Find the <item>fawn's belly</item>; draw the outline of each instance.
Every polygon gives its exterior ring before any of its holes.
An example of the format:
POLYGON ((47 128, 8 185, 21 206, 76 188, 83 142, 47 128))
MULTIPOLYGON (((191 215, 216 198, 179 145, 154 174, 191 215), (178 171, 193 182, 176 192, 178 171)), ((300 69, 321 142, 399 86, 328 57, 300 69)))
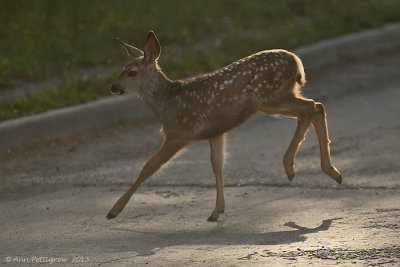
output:
POLYGON ((221 112, 217 112, 214 114, 210 114, 209 121, 204 124, 199 130, 196 134, 196 139, 207 139, 224 133, 230 130, 245 121, 253 115, 256 111, 251 103, 247 103, 239 108, 234 110, 230 110, 228 109, 221 112))

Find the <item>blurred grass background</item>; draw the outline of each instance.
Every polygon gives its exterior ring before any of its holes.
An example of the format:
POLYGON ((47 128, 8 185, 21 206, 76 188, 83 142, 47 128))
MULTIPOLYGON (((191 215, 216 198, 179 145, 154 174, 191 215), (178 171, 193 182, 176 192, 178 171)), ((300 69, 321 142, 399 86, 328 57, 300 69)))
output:
POLYGON ((112 70, 121 68, 126 61, 115 38, 118 37, 140 48, 149 29, 154 29, 162 45, 162 55, 159 62, 165 73, 172 79, 182 78, 209 71, 223 66, 237 59, 260 50, 275 48, 290 49, 340 35, 382 25, 389 22, 400 21, 400 0, 264 0, 204 0, 200 1, 178 0, 160 1, 152 0, 119 1, 113 0, 70 0, 66 1, 42 0, 38 1, 24 0, 0 0, 0 83, 0 91, 12 90, 15 79, 27 81, 38 81, 62 74, 70 77, 57 86, 25 95, 18 99, 11 100, 0 100, 0 121, 7 119, 41 112, 51 109, 86 102, 109 94, 109 86, 117 72, 112 70), (75 75, 76 71, 100 65, 111 69, 110 73, 104 77, 98 76, 82 79, 75 75))

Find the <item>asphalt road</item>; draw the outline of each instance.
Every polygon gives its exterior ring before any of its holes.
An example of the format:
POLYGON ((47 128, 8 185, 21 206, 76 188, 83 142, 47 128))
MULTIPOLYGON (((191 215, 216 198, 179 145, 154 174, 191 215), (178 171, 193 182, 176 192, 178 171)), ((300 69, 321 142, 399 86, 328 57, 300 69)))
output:
POLYGON ((116 200, 134 180, 141 167, 161 143, 160 125, 153 121, 119 126, 12 152, 0 157, 0 208, 2 216, 0 236, 0 262, 12 265, 34 265, 44 262, 56 261, 53 265, 65 266, 64 260, 70 264, 124 266, 128 264, 156 266, 182 266, 190 264, 235 266, 252 264, 257 265, 400 265, 400 104, 400 50, 365 56, 362 60, 347 59, 339 64, 322 69, 317 73, 307 73, 308 82, 304 90, 305 95, 325 104, 327 110, 333 163, 343 173, 344 185, 338 185, 320 170, 317 137, 311 128, 296 158, 296 178, 289 184, 280 161, 296 128, 296 120, 256 116, 228 134, 225 179, 226 210, 217 223, 206 222, 215 204, 214 178, 212 174, 207 141, 194 144, 139 189, 123 212, 114 220, 106 220, 105 216, 116 200))

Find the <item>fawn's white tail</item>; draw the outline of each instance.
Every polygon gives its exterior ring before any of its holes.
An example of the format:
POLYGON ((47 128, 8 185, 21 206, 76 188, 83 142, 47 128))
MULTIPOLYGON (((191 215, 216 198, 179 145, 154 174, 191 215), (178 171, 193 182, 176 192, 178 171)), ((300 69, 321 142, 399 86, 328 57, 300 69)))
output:
POLYGON ((111 87, 112 93, 119 94, 126 92, 137 92, 141 98, 154 112, 162 123, 165 140, 158 152, 145 164, 137 179, 128 190, 117 202, 107 215, 108 220, 114 217, 121 212, 133 194, 143 182, 184 147, 194 141, 202 139, 208 139, 210 144, 212 166, 216 178, 217 192, 216 206, 208 220, 215 221, 224 210, 225 206, 223 188, 222 176, 224 157, 224 134, 257 112, 290 117, 296 117, 298 121, 297 127, 291 142, 283 158, 284 167, 290 182, 294 176, 294 159, 300 145, 304 138, 311 123, 316 131, 320 145, 321 167, 323 171, 339 183, 343 181, 339 171, 331 164, 328 133, 325 110, 323 105, 301 96, 301 88, 306 83, 304 70, 301 60, 294 54, 284 50, 270 50, 262 51, 244 58, 216 71, 190 79, 173 81, 167 78, 158 66, 157 60, 160 55, 161 47, 155 35, 151 30, 146 39, 143 51, 121 41, 121 46, 131 62, 125 66, 117 81, 111 87))

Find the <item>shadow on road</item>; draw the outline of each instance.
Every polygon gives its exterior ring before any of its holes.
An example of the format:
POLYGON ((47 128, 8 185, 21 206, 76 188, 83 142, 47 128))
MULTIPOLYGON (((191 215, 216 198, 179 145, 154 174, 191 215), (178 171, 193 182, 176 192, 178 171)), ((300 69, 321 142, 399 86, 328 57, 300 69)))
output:
POLYGON ((283 224, 296 230, 281 231, 264 233, 249 233, 223 228, 223 222, 217 224, 215 228, 209 231, 193 231, 187 230, 183 232, 167 233, 145 232, 141 232, 124 228, 112 228, 110 229, 119 232, 126 232, 122 235, 116 235, 114 240, 100 243, 108 245, 107 249, 117 252, 136 252, 140 256, 147 256, 155 254, 159 250, 167 247, 178 246, 220 245, 271 245, 288 244, 305 241, 307 239, 306 234, 317 233, 321 231, 327 231, 330 227, 333 221, 339 218, 325 220, 318 226, 314 228, 303 227, 293 222, 288 222, 283 224), (138 244, 137 240, 146 240, 146 242, 138 244))

